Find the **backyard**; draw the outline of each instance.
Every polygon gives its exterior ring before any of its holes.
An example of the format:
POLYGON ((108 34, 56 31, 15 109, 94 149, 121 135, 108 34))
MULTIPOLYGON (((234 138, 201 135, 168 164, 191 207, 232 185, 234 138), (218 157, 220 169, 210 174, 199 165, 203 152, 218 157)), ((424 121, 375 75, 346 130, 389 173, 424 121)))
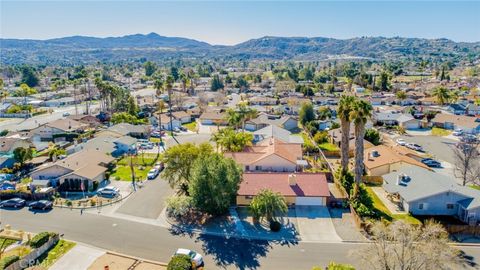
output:
POLYGON ((156 154, 147 153, 143 153, 136 156, 130 157, 131 156, 126 156, 119 160, 115 169, 113 169, 111 176, 110 174, 111 179, 123 181, 131 181, 132 179, 130 166, 130 162, 132 162, 134 167, 135 175, 137 180, 142 180, 146 179, 147 173, 153 166, 158 159, 156 154))
POLYGON ((413 224, 421 224, 421 221, 420 221, 414 217, 409 214, 392 214, 390 211, 372 189, 370 186, 366 186, 369 195, 373 201, 374 206, 382 215, 391 220, 403 220, 408 223, 413 224))

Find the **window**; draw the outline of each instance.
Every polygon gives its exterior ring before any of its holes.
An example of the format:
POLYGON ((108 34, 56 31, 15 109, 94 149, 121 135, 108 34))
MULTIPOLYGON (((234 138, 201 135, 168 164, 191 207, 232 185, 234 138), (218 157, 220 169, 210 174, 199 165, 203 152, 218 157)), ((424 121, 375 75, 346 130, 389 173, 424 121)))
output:
POLYGON ((424 204, 422 203, 420 203, 418 207, 418 209, 422 209, 421 210, 424 208, 424 204))
POLYGON ((250 171, 248 170, 250 169, 248 165, 246 165, 245 168, 246 171, 250 171))
POLYGON ((262 170, 262 166, 255 166, 255 170, 262 170))
POLYGON ((446 205, 447 209, 454 209, 454 204, 449 203, 446 205))

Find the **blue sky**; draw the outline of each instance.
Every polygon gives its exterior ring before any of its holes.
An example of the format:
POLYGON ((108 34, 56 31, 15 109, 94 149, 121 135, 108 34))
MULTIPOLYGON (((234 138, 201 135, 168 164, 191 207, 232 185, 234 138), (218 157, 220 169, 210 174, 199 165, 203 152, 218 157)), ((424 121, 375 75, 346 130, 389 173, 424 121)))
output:
POLYGON ((354 1, 310 1, 304 2, 294 1, 239 1, 179 1, 175 2, 161 1, 102 1, 88 0, 84 1, 64 0, 51 1, 33 0, 29 1, 15 0, 0 0, 0 37, 5 38, 23 38, 44 39, 74 35, 103 36, 121 36, 127 34, 156 32, 161 35, 193 38, 215 44, 233 44, 268 35, 277 36, 319 36, 339 38, 347 38, 365 36, 392 36, 438 38, 447 38, 457 41, 480 41, 480 1, 459 2, 441 1, 376 1, 372 2, 354 1))

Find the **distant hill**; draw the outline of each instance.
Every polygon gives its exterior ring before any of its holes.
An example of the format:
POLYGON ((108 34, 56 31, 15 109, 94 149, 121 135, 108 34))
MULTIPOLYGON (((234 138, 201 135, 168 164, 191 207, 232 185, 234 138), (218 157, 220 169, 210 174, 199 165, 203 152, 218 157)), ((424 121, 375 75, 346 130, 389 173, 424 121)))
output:
POLYGON ((76 36, 44 40, 0 39, 0 63, 5 64, 36 63, 41 64, 77 64, 82 63, 132 61, 141 59, 158 60, 174 57, 203 58, 226 57, 234 59, 265 59, 280 60, 284 59, 307 60, 317 60, 337 58, 356 58, 389 59, 414 58, 422 57, 446 60, 460 60, 480 57, 480 42, 472 43, 460 43, 445 39, 436 39, 367 37, 347 39, 292 37, 265 37, 251 40, 232 46, 214 46, 204 42, 186 38, 161 36, 155 33, 145 35, 139 34, 118 37, 98 38, 94 37, 76 36))

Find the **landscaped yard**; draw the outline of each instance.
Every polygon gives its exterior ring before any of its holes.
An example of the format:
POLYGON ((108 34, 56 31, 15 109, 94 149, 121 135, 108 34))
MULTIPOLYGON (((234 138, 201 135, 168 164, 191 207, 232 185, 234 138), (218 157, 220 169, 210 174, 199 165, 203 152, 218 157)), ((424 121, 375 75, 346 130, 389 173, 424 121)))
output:
POLYGON ((9 246, 15 243, 16 242, 18 241, 13 239, 7 238, 5 238, 1 237, 0 240, 0 246, 2 249, 6 249, 9 246))
POLYGON ((372 189, 372 188, 368 186, 366 187, 368 192, 373 201, 374 206, 377 210, 381 212, 386 216, 390 217, 390 219, 395 220, 403 220, 408 223, 413 224, 421 224, 421 222, 417 219, 409 214, 392 214, 389 210, 384 204, 381 200, 372 189))
POLYGON ((197 124, 194 120, 194 122, 183 124, 181 125, 184 127, 193 132, 197 131, 196 130, 197 124))
POLYGON ((435 136, 447 136, 451 134, 451 131, 444 129, 436 127, 433 127, 431 131, 431 134, 435 136))
MULTIPOLYGON (((155 154, 145 153, 144 155, 140 154, 132 158, 132 162, 134 165, 135 176, 137 180, 142 180, 146 179, 147 174, 149 170, 150 170, 157 160, 156 157, 158 156, 155 154)), ((115 180, 127 181, 131 181, 130 157, 127 156, 118 161, 116 167, 110 177, 115 180)))
POLYGON ((339 149, 336 145, 328 142, 324 143, 318 145, 320 149, 321 149, 325 151, 329 151, 331 152, 338 151, 339 149))
POLYGON ((47 269, 52 265, 65 254, 77 244, 73 242, 66 241, 62 239, 58 241, 56 245, 38 259, 40 267, 47 269))
POLYGON ((480 190, 480 185, 469 185, 469 187, 475 189, 480 190))

